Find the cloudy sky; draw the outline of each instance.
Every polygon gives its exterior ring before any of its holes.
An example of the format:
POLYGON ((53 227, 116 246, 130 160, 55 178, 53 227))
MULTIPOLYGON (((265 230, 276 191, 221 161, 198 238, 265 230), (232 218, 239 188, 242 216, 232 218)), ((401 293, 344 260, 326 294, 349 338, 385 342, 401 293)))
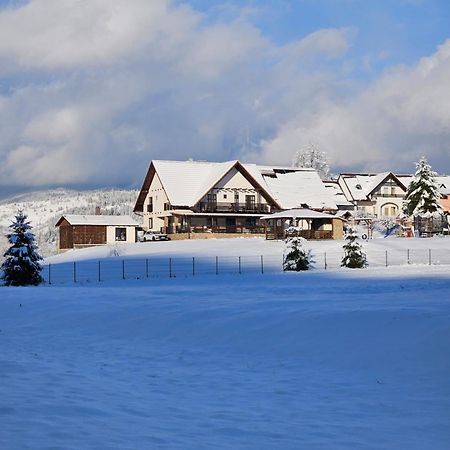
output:
POLYGON ((237 0, 223 1, 189 0, 0 0, 0 194, 52 186, 91 187, 139 187, 151 159, 203 159, 218 161, 233 159, 272 164, 290 164, 295 151, 312 141, 328 153, 333 171, 351 170, 412 172, 416 158, 426 155, 436 171, 450 174, 450 3, 446 0, 237 0))

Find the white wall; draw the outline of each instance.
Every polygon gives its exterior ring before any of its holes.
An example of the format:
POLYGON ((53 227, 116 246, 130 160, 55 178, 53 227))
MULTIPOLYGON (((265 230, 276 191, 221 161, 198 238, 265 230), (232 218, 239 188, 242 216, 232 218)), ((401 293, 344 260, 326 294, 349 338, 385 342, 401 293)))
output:
POLYGON ((126 227, 118 226, 107 226, 106 235, 107 244, 115 244, 128 243, 132 243, 136 242, 135 235, 135 227, 131 226, 126 227), (126 230, 126 241, 116 241, 115 238, 116 232, 116 228, 125 228, 126 230))
MULTIPOLYGON (((236 202, 235 195, 236 193, 239 197, 238 203, 245 203, 245 195, 255 195, 255 203, 267 204, 266 200, 260 195, 252 184, 244 177, 240 171, 235 168, 233 168, 223 179, 219 181, 209 193, 217 195, 217 202, 234 203, 236 202)), ((207 194, 202 199, 203 202, 207 200, 207 194)))
POLYGON ((143 227, 146 231, 149 229, 159 231, 164 225, 164 219, 159 217, 164 211, 164 204, 169 202, 167 195, 164 190, 161 182, 159 177, 156 172, 155 174, 149 188, 149 191, 144 201, 143 222, 143 227), (149 199, 151 196, 153 199, 153 213, 147 213, 147 207, 149 203, 149 199), (149 225, 149 220, 151 217, 153 224, 151 228, 149 225))

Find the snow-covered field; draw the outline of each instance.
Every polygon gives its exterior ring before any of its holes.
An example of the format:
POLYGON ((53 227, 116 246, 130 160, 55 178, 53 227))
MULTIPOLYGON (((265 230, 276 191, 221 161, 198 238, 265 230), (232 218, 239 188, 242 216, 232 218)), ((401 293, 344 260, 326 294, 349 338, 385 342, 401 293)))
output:
POLYGON ((450 266, 409 266, 348 271, 140 280, 86 286, 19 288, 0 288, 0 449, 298 449, 450 449, 450 266))
MULTIPOLYGON (((285 244, 280 241, 267 241, 262 238, 237 238, 235 239, 216 239, 142 243, 112 246, 103 246, 71 251, 48 258, 45 263, 51 264, 51 282, 56 283, 71 283, 74 278, 73 262, 76 261, 75 278, 77 282, 90 282, 118 280, 123 278, 182 277, 205 275, 239 273, 282 272, 282 261, 285 244)), ((371 267, 410 265, 450 265, 450 236, 430 238, 399 238, 395 237, 374 239, 362 243, 371 267)), ((311 248, 315 261, 315 270, 342 270, 340 266, 343 253, 342 246, 344 241, 309 241, 307 245, 311 248)), ((49 279, 48 265, 44 272, 44 278, 49 279)))

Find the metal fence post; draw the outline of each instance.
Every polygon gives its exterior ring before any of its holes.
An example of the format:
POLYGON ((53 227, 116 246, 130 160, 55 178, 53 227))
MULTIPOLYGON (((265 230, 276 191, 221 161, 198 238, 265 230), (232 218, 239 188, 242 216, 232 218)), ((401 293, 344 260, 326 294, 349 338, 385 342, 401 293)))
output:
POLYGON ((147 279, 149 275, 148 264, 148 258, 146 258, 146 277, 147 279))
POLYGON ((327 269, 327 254, 328 253, 324 252, 324 267, 326 271, 327 269))
POLYGON ((385 254, 385 266, 388 267, 388 252, 386 249, 385 254))
POLYGON ((122 279, 125 280, 125 260, 122 260, 122 279))
POLYGON ((192 275, 195 276, 195 257, 192 257, 192 275))
POLYGON ((410 249, 407 249, 407 264, 410 264, 410 249))
POLYGON ((78 282, 76 280, 76 263, 74 260, 73 265, 73 281, 74 283, 78 282))
POLYGON ((102 281, 101 280, 101 262, 102 261, 98 260, 98 282, 102 281))
POLYGON ((264 274, 264 264, 263 255, 261 255, 261 273, 264 274))
POLYGON ((169 258, 169 278, 172 278, 172 258, 169 258))
POLYGON ((239 274, 241 274, 241 256, 239 256, 238 259, 238 266, 239 274))
POLYGON ((432 251, 433 250, 429 249, 429 256, 428 254, 429 258, 429 265, 433 264, 432 263, 432 251))
POLYGON ((215 263, 215 267, 216 275, 218 275, 218 256, 216 256, 215 263))
POLYGON ((49 264, 48 267, 48 283, 49 285, 53 284, 51 282, 51 264, 49 264))

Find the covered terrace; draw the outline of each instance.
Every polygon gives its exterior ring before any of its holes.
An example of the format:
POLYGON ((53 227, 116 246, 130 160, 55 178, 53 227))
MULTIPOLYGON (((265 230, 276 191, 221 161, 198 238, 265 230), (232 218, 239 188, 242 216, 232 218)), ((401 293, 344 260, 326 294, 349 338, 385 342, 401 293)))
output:
POLYGON ((267 215, 261 217, 262 222, 265 223, 265 231, 266 239, 271 240, 285 239, 289 235, 294 235, 303 237, 306 239, 316 240, 325 239, 343 239, 343 224, 345 219, 326 213, 303 208, 301 209, 293 209, 267 215))

